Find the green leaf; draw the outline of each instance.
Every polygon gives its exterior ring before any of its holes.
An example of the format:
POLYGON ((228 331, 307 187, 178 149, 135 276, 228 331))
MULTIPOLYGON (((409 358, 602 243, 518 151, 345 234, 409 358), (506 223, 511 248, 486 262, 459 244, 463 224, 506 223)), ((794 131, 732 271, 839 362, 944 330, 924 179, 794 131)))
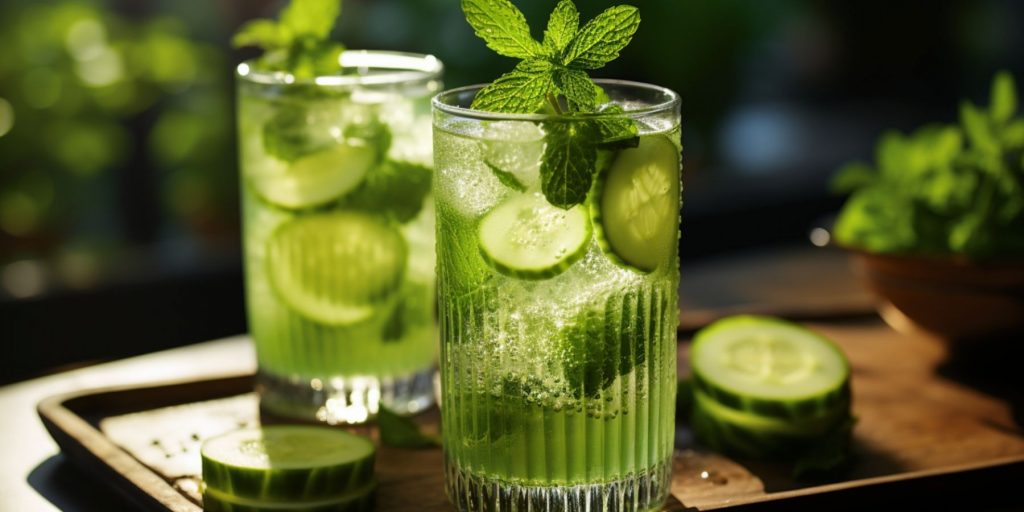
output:
POLYGON ((1004 123, 1010 120, 1016 112, 1017 108, 1017 101, 1015 85, 1012 75, 1006 71, 1000 71, 993 80, 990 97, 990 115, 992 119, 999 123, 1004 123))
POLYGON ((861 162, 854 162, 844 165, 832 178, 830 184, 830 188, 833 193, 841 194, 850 193, 857 189, 874 184, 878 179, 878 175, 873 168, 868 165, 861 162))
POLYGON ((236 32, 231 41, 233 46, 237 48, 253 46, 269 50, 286 48, 291 43, 292 37, 288 31, 283 29, 276 21, 268 19, 255 19, 246 23, 236 32))
POLYGON ((400 223, 409 222, 418 215, 430 190, 433 173, 429 168, 413 163, 388 160, 369 172, 361 185, 341 200, 340 207, 358 209, 389 217, 400 223))
POLYGON ((562 60, 562 65, 580 69, 597 69, 618 57, 620 51, 630 42, 640 23, 639 11, 634 6, 620 5, 609 8, 587 23, 580 29, 565 50, 562 60))
POLYGON ((914 249, 917 241, 913 224, 914 208, 913 202, 900 189, 881 184, 859 190, 844 205, 837 219, 834 230, 836 239, 840 244, 879 253, 905 252, 914 249))
POLYGON ((574 69, 556 68, 553 73, 553 81, 555 85, 566 98, 571 109, 575 111, 588 112, 595 108, 596 94, 594 84, 585 71, 574 69))
POLYGON ((522 12, 508 0, 461 0, 461 6, 468 22, 477 36, 484 40, 487 46, 499 54, 510 57, 524 59, 542 56, 543 52, 541 45, 532 38, 529 27, 522 12))
POLYGON ((365 144, 373 147, 378 157, 378 162, 382 162, 391 146, 392 138, 391 131, 387 124, 381 122, 375 113, 362 122, 354 123, 347 125, 343 131, 343 136, 347 141, 365 144))
POLYGON ((304 37, 293 43, 288 52, 287 69, 297 78, 309 79, 317 76, 336 73, 341 67, 340 56, 344 48, 341 44, 304 37))
POLYGON ((553 58, 558 58, 560 54, 568 45, 577 32, 579 24, 579 14, 572 0, 561 0, 550 15, 542 44, 553 58))
POLYGON ((378 413, 377 420, 379 428, 381 441, 385 446, 407 449, 433 448, 441 446, 441 440, 435 436, 423 433, 412 418, 399 415, 381 404, 378 413))
POLYGON ((539 111, 545 106, 547 94, 555 90, 551 70, 551 64, 545 61, 532 59, 523 61, 513 70, 503 75, 489 85, 480 90, 472 102, 471 108, 488 111, 511 113, 535 113, 539 111))
POLYGON ((1007 148, 1018 149, 1016 150, 1024 149, 1024 119, 1017 119, 1007 125, 1002 134, 1002 142, 1007 148))
POLYGON ((525 192, 528 188, 513 173, 502 169, 485 160, 487 166, 501 183, 507 187, 519 192, 525 192))
POLYGON ((326 39, 332 30, 341 10, 341 0, 291 0, 290 4, 282 10, 280 18, 281 25, 286 28, 296 37, 306 36, 321 40, 326 39))
POLYGON ((636 147, 639 143, 639 133, 636 123, 631 119, 622 115, 625 111, 620 105, 607 103, 597 109, 597 113, 611 115, 611 117, 598 117, 592 121, 598 130, 600 143, 605 146, 610 146, 620 148, 636 147))
POLYGON ((307 129, 308 123, 308 113, 306 109, 299 107, 280 108, 264 125, 262 131, 264 151, 268 154, 282 161, 291 162, 305 155, 318 151, 325 146, 324 142, 313 138, 307 129))
POLYGON ((565 121, 550 121, 543 123, 546 134, 546 145, 540 170, 542 191, 551 205, 566 209, 583 202, 590 188, 596 168, 597 154, 596 144, 599 140, 599 133, 592 122, 567 120, 565 121))
POLYGON ((961 122, 969 140, 973 146, 984 153, 993 154, 999 151, 998 143, 993 133, 991 124, 987 116, 980 110, 971 103, 965 102, 961 106, 961 122))

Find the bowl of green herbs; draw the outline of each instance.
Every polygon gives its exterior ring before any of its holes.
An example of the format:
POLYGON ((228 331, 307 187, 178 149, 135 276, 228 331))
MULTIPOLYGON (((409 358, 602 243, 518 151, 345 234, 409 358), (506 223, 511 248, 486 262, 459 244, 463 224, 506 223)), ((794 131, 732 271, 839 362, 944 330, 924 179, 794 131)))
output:
POLYGON ((1001 338, 1024 333, 1024 118, 1019 114, 1015 83, 1009 72, 999 72, 993 81, 989 107, 983 108, 964 101, 957 124, 924 126, 909 134, 890 132, 883 135, 876 146, 875 165, 858 162, 848 163, 833 177, 832 186, 836 192, 850 194, 833 227, 833 242, 851 252, 861 275, 880 300, 879 313, 899 330, 923 330, 948 341, 1001 338))

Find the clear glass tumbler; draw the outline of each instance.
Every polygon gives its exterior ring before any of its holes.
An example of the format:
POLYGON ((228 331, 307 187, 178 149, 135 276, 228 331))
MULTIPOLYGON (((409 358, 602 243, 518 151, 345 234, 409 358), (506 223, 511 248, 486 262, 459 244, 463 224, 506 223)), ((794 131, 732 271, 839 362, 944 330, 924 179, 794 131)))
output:
POLYGON ((597 81, 621 110, 589 115, 502 114, 469 109, 480 85, 447 91, 433 98, 434 145, 443 431, 447 493, 460 511, 624 511, 656 509, 664 503, 669 487, 674 431, 680 185, 680 102, 676 93, 660 87, 625 81, 597 81), (596 127, 634 125, 638 137, 599 146, 589 172, 594 182, 582 203, 566 208, 552 205, 547 198, 558 168, 545 166, 567 148, 570 157, 590 161, 585 150, 550 144, 552 137, 584 137, 596 127))
POLYGON ((375 415, 381 402, 400 413, 414 413, 432 404, 432 374, 436 364, 434 222, 429 98, 440 90, 441 62, 429 55, 348 50, 341 55, 343 73, 298 81, 291 74, 265 72, 246 62, 237 68, 238 124, 243 214, 245 279, 248 319, 258 358, 257 386, 263 409, 277 415, 330 423, 359 423, 375 415))

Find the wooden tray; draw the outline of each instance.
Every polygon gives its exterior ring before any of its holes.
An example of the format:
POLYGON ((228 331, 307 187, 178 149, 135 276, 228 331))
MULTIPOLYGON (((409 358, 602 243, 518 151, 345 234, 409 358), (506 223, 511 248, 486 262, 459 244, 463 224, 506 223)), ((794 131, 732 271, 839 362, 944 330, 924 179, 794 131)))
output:
MULTIPOLYGON (((788 467, 730 459, 694 447, 684 423, 680 425, 671 499, 665 510, 710 510, 785 499, 789 506, 857 488, 940 477, 985 468, 1003 467, 1024 474, 1024 433, 1014 422, 1008 404, 935 375, 935 368, 946 356, 944 346, 927 340, 902 337, 876 320, 812 326, 834 339, 844 348, 853 366, 856 462, 840 481, 811 484, 790 478, 788 467)), ((122 492, 146 511, 200 512, 198 489, 198 446, 203 438, 259 421, 257 397, 251 393, 252 377, 244 375, 190 382, 158 383, 148 387, 116 388, 86 391, 47 398, 37 408, 47 429, 69 457, 122 492)), ((378 509, 382 511, 451 511, 443 490, 442 457, 439 449, 412 451, 382 447, 378 459, 378 509)), ((428 430, 437 431, 438 415, 435 409, 416 418, 428 430)), ((680 369, 686 369, 687 343, 680 344, 680 369)), ((376 439, 373 426, 358 429, 376 439)))

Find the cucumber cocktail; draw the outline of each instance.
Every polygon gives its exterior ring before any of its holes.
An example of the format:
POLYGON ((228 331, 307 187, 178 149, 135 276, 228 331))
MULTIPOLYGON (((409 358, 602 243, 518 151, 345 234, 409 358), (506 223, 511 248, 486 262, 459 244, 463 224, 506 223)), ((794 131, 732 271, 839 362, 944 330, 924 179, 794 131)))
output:
POLYGON ((340 55, 341 70, 335 74, 300 80, 288 73, 263 71, 244 63, 238 69, 238 115, 247 302, 250 330, 256 345, 259 367, 258 385, 264 407, 274 413, 332 423, 359 423, 375 413, 381 401, 401 413, 415 412, 431 404, 431 374, 436 355, 434 321, 434 213, 430 192, 432 176, 429 99, 439 88, 440 62, 430 56, 384 52, 348 51, 340 55))
POLYGON ((587 115, 493 113, 470 108, 482 88, 470 87, 444 92, 434 99, 435 194, 438 224, 438 275, 444 445, 448 495, 460 510, 647 510, 662 505, 668 490, 674 434, 680 178, 679 97, 668 89, 631 82, 596 80, 608 99, 606 112, 587 115), (597 131, 608 126, 626 134, 612 140, 597 131), (572 174, 587 176, 582 186, 572 174), (560 153, 571 161, 559 164, 560 153))

